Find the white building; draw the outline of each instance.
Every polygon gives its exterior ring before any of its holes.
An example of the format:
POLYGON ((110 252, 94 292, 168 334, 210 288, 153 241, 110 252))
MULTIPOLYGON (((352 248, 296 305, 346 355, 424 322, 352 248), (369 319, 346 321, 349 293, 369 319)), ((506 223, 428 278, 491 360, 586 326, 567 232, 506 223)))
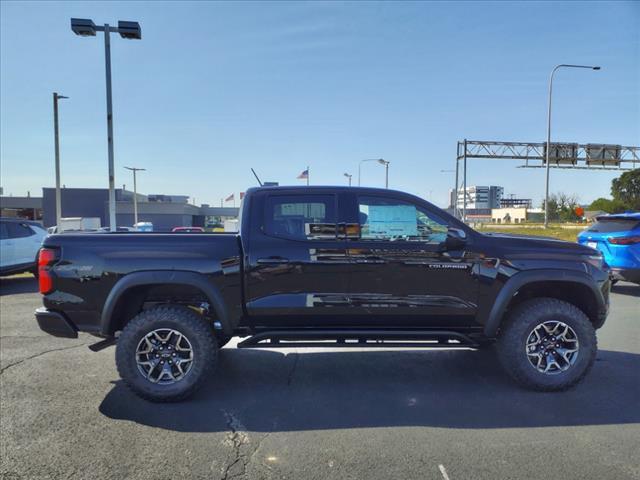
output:
MULTIPOLYGON (((500 186, 479 186, 475 185, 466 187, 466 209, 489 209, 500 208, 501 201, 504 194, 504 188, 500 186)), ((457 199, 453 188, 450 191, 450 206, 454 207, 454 200, 457 200, 457 208, 461 210, 464 206, 464 190, 462 189, 458 190, 457 199)))

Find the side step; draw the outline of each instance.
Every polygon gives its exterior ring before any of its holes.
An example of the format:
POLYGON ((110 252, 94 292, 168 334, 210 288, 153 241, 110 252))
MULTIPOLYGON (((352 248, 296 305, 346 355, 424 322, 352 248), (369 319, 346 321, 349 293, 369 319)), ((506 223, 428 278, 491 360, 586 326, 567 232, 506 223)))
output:
POLYGON ((444 348, 477 348, 479 344, 468 336, 458 332, 446 331, 420 331, 410 330, 398 331, 367 329, 358 329, 356 330, 277 330, 258 333, 239 343, 236 348, 283 348, 322 347, 326 348, 347 347, 356 348, 373 347, 444 348))

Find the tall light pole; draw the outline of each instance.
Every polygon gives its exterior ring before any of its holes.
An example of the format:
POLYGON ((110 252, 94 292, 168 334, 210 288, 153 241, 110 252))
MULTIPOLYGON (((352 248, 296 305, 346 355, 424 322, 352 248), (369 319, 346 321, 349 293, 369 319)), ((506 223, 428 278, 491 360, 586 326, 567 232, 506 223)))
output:
POLYGON ((95 36, 97 31, 104 32, 105 46, 106 99, 107 105, 108 160, 109 180, 109 214, 110 230, 113 232, 117 230, 116 219, 115 181, 114 160, 113 135, 112 93, 111 84, 111 65, 110 42, 110 32, 119 33, 122 38, 129 39, 141 39, 141 29, 138 22, 122 21, 118 21, 118 27, 114 27, 107 24, 103 26, 96 26, 92 20, 88 19, 81 19, 71 18, 71 28, 73 32, 80 36, 95 36))
POLYGON ((138 219, 137 198, 137 186, 136 173, 139 171, 145 171, 147 170, 143 168, 129 167, 125 166, 124 168, 133 172, 134 195, 134 225, 138 223, 138 219))
POLYGON ((578 68, 596 70, 601 70, 600 66, 577 65, 567 64, 559 64, 554 67, 550 75, 548 94, 548 110, 547 133, 546 150, 545 154, 546 166, 545 184, 544 221, 544 228, 548 228, 548 214, 549 210, 548 206, 549 198, 549 187, 550 165, 551 130, 551 118, 552 96, 553 79, 556 71, 561 68, 578 68))
POLYGON ((53 92, 54 129, 55 162, 55 172, 56 190, 55 194, 56 204, 56 225, 60 225, 62 216, 61 201, 60 178, 60 166, 59 143, 59 133, 58 110, 58 99, 66 99, 70 97, 60 95, 56 92, 53 92))
POLYGON ((348 178, 348 185, 351 186, 352 184, 352 177, 353 175, 348 173, 344 173, 343 175, 348 178))
POLYGON ((388 188, 388 174, 389 164, 390 162, 381 158, 379 159, 365 159, 360 161, 358 168, 358 186, 362 185, 361 184, 361 169, 362 163, 367 162, 376 162, 380 164, 385 166, 385 188, 388 188))

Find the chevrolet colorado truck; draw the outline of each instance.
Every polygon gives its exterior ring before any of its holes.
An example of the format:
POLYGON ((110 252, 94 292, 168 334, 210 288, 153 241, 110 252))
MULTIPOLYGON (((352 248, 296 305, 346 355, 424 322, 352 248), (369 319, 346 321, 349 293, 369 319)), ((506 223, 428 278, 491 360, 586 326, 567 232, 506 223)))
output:
POLYGON ((608 316, 610 281, 608 268, 597 250, 578 244, 538 237, 479 233, 437 207, 413 195, 381 188, 320 187, 261 187, 248 190, 240 209, 241 227, 238 234, 105 233, 48 235, 39 254, 39 285, 45 306, 34 313, 41 329, 53 335, 76 338, 83 331, 102 338, 94 350, 116 343, 115 359, 120 376, 133 392, 150 401, 176 401, 186 398, 201 386, 215 366, 219 349, 233 337, 244 337, 237 348, 320 347, 494 348, 504 368, 518 383, 533 390, 550 391, 567 389, 582 379, 593 365, 597 349, 596 332, 608 316))

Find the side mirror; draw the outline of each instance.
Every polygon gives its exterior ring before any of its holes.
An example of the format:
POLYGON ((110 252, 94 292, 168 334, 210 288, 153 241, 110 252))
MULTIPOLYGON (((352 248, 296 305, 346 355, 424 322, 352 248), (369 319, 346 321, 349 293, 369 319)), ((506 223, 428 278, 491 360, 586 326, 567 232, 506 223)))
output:
POLYGON ((464 247, 467 240, 467 236, 465 231, 461 229, 455 228, 448 228, 447 235, 445 242, 445 246, 446 250, 458 250, 464 247))

